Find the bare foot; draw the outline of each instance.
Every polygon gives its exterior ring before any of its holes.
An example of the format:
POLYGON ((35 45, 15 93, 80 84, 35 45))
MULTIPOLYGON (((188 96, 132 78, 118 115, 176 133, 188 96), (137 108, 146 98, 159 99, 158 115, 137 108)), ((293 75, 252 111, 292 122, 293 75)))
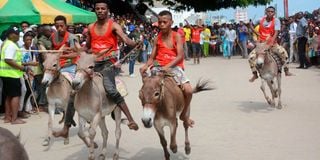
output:
POLYGON ((139 128, 137 124, 133 121, 131 123, 130 121, 128 125, 129 129, 131 129, 137 131, 139 128))
POLYGON ((11 119, 7 118, 2 119, 4 120, 4 123, 10 123, 11 121, 11 119))
POLYGON ((184 125, 188 125, 186 126, 193 128, 194 124, 195 124, 194 120, 193 120, 189 118, 188 120, 184 121, 184 125))
POLYGON ((14 124, 12 125, 17 124, 23 124, 27 122, 20 119, 17 118, 17 119, 11 122, 11 124, 14 124))

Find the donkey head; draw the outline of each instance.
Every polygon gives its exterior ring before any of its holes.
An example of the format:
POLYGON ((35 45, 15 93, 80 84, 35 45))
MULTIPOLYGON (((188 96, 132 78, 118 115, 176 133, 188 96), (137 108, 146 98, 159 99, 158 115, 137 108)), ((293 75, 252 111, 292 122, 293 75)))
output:
POLYGON ((269 52, 269 46, 265 43, 257 43, 256 46, 255 51, 256 49, 256 56, 257 54, 256 62, 257 68, 262 68, 265 63, 266 58, 267 56, 268 50, 269 52))
POLYGON ((72 82, 72 88, 76 90, 79 90, 81 87, 82 89, 83 84, 93 76, 94 72, 94 62, 96 58, 97 57, 92 54, 87 54, 87 53, 82 51, 80 54, 80 57, 77 63, 77 69, 75 77, 73 81, 72 82))
POLYGON ((145 77, 143 79, 143 85, 140 91, 139 92, 139 97, 141 101, 143 108, 143 110, 142 121, 145 127, 148 128, 152 127, 154 120, 155 114, 157 111, 159 105, 158 105, 162 100, 163 89, 164 85, 163 80, 163 76, 159 75, 161 76, 157 76, 145 77))
POLYGON ((41 83, 45 85, 49 85, 58 75, 60 68, 59 62, 60 54, 58 53, 47 53, 46 56, 46 58, 43 64, 44 68, 44 75, 41 83))

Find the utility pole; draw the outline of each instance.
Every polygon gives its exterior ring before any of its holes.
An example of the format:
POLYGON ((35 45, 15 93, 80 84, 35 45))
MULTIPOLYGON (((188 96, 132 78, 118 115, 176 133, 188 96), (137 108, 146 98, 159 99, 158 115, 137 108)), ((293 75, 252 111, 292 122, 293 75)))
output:
POLYGON ((284 6, 284 17, 287 18, 288 18, 289 14, 288 16, 288 0, 283 0, 284 6))

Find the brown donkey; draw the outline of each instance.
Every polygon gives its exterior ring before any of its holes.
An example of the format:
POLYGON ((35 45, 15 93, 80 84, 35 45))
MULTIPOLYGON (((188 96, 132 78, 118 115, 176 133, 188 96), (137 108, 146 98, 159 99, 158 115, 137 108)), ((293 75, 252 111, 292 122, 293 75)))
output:
MULTIPOLYGON (((179 116, 182 111, 184 107, 184 97, 182 89, 177 85, 173 77, 162 74, 148 77, 143 77, 143 85, 139 93, 139 97, 143 106, 143 113, 142 122, 146 128, 151 128, 153 124, 160 138, 160 141, 164 151, 164 155, 166 160, 170 160, 170 155, 167 148, 167 142, 164 135, 164 127, 167 126, 170 128, 170 133, 171 137, 170 148, 174 154, 177 152, 176 135, 177 126, 178 126, 177 116, 179 116)), ((208 81, 199 81, 193 91, 195 93, 207 90, 212 90, 212 88, 208 87, 208 81)), ((185 131, 185 153, 190 155, 191 149, 188 134, 188 125, 184 125, 185 131)))
POLYGON ((119 159, 119 145, 121 134, 121 130, 120 126, 121 122, 121 111, 112 100, 107 98, 105 90, 103 84, 103 79, 101 75, 94 72, 94 62, 97 57, 92 54, 87 54, 82 52, 79 60, 77 63, 77 70, 75 78, 72 82, 72 87, 76 90, 75 101, 75 108, 79 115, 79 130, 78 135, 84 142, 89 148, 89 160, 95 160, 94 149, 96 146, 94 140, 96 133, 96 129, 99 125, 103 139, 102 153, 99 155, 99 159, 106 159, 108 132, 107 127, 105 121, 105 116, 110 114, 113 110, 115 116, 116 128, 115 132, 116 138, 116 150, 114 154, 113 159, 115 160, 119 159), (89 136, 84 135, 84 126, 86 122, 90 122, 89 136))
MULTIPOLYGON (((53 135, 53 129, 52 131, 55 112, 56 107, 58 107, 66 111, 69 100, 72 90, 71 84, 67 78, 62 74, 60 72, 60 68, 61 70, 59 63, 60 54, 58 53, 47 53, 46 56, 44 63, 43 62, 44 68, 44 75, 41 83, 47 86, 48 86, 46 92, 48 100, 48 110, 49 114, 48 127, 48 133, 47 138, 43 141, 42 145, 47 147, 50 143, 53 135)), ((69 137, 65 137, 64 144, 68 144, 69 142, 69 137)))
POLYGON ((268 50, 268 46, 264 43, 257 43, 256 46, 256 67, 260 75, 261 79, 261 84, 260 88, 262 91, 266 100, 271 107, 273 107, 277 106, 278 110, 282 108, 281 97, 281 73, 282 65, 280 60, 278 56, 277 55, 272 53, 272 48, 268 50), (265 90, 265 83, 267 83, 267 84, 270 89, 272 97, 272 99, 270 99, 265 90), (278 98, 278 103, 276 106, 275 99, 276 98, 278 98))

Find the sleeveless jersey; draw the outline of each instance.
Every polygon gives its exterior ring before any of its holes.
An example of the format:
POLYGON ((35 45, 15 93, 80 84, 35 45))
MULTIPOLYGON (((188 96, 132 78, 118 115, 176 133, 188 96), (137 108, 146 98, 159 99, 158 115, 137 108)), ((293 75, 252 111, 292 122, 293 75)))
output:
MULTIPOLYGON (((163 42, 162 39, 162 32, 159 32, 157 42, 157 53, 156 60, 159 64, 161 67, 166 65, 172 61, 177 57, 177 50, 176 36, 177 32, 172 31, 172 36, 173 48, 167 48, 163 42)), ((183 59, 176 65, 184 69, 184 63, 183 59)))
POLYGON ((275 31, 275 18, 273 18, 270 25, 268 26, 264 26, 263 24, 266 19, 266 17, 263 17, 260 22, 259 27, 259 31, 260 35, 259 37, 259 41, 263 42, 267 41, 267 39, 272 37, 274 35, 275 31))
MULTIPOLYGON (((112 30, 112 26, 113 22, 110 18, 107 23, 108 23, 107 26, 106 31, 104 35, 97 35, 94 30, 96 26, 96 23, 94 23, 93 27, 90 28, 91 44, 91 48, 94 54, 96 54, 101 51, 101 50, 110 48, 111 46, 111 50, 102 56, 97 59, 97 61, 101 61, 113 55, 112 54, 112 53, 117 50, 117 41, 118 43, 117 37, 113 34, 112 30)), ((116 62, 116 60, 115 58, 111 58, 111 62, 116 62)))
MULTIPOLYGON (((70 47, 70 45, 68 41, 70 32, 66 32, 62 41, 63 42, 58 43, 56 42, 55 37, 60 35, 56 35, 57 33, 58 32, 53 32, 51 36, 52 43, 53 47, 53 49, 58 50, 62 47, 61 46, 65 44, 66 47, 70 47)), ((64 67, 64 66, 72 64, 76 64, 76 63, 79 58, 79 56, 78 56, 74 58, 69 59, 71 58, 60 58, 59 61, 60 67, 64 67)), ((63 52, 62 54, 67 54, 63 52)))

